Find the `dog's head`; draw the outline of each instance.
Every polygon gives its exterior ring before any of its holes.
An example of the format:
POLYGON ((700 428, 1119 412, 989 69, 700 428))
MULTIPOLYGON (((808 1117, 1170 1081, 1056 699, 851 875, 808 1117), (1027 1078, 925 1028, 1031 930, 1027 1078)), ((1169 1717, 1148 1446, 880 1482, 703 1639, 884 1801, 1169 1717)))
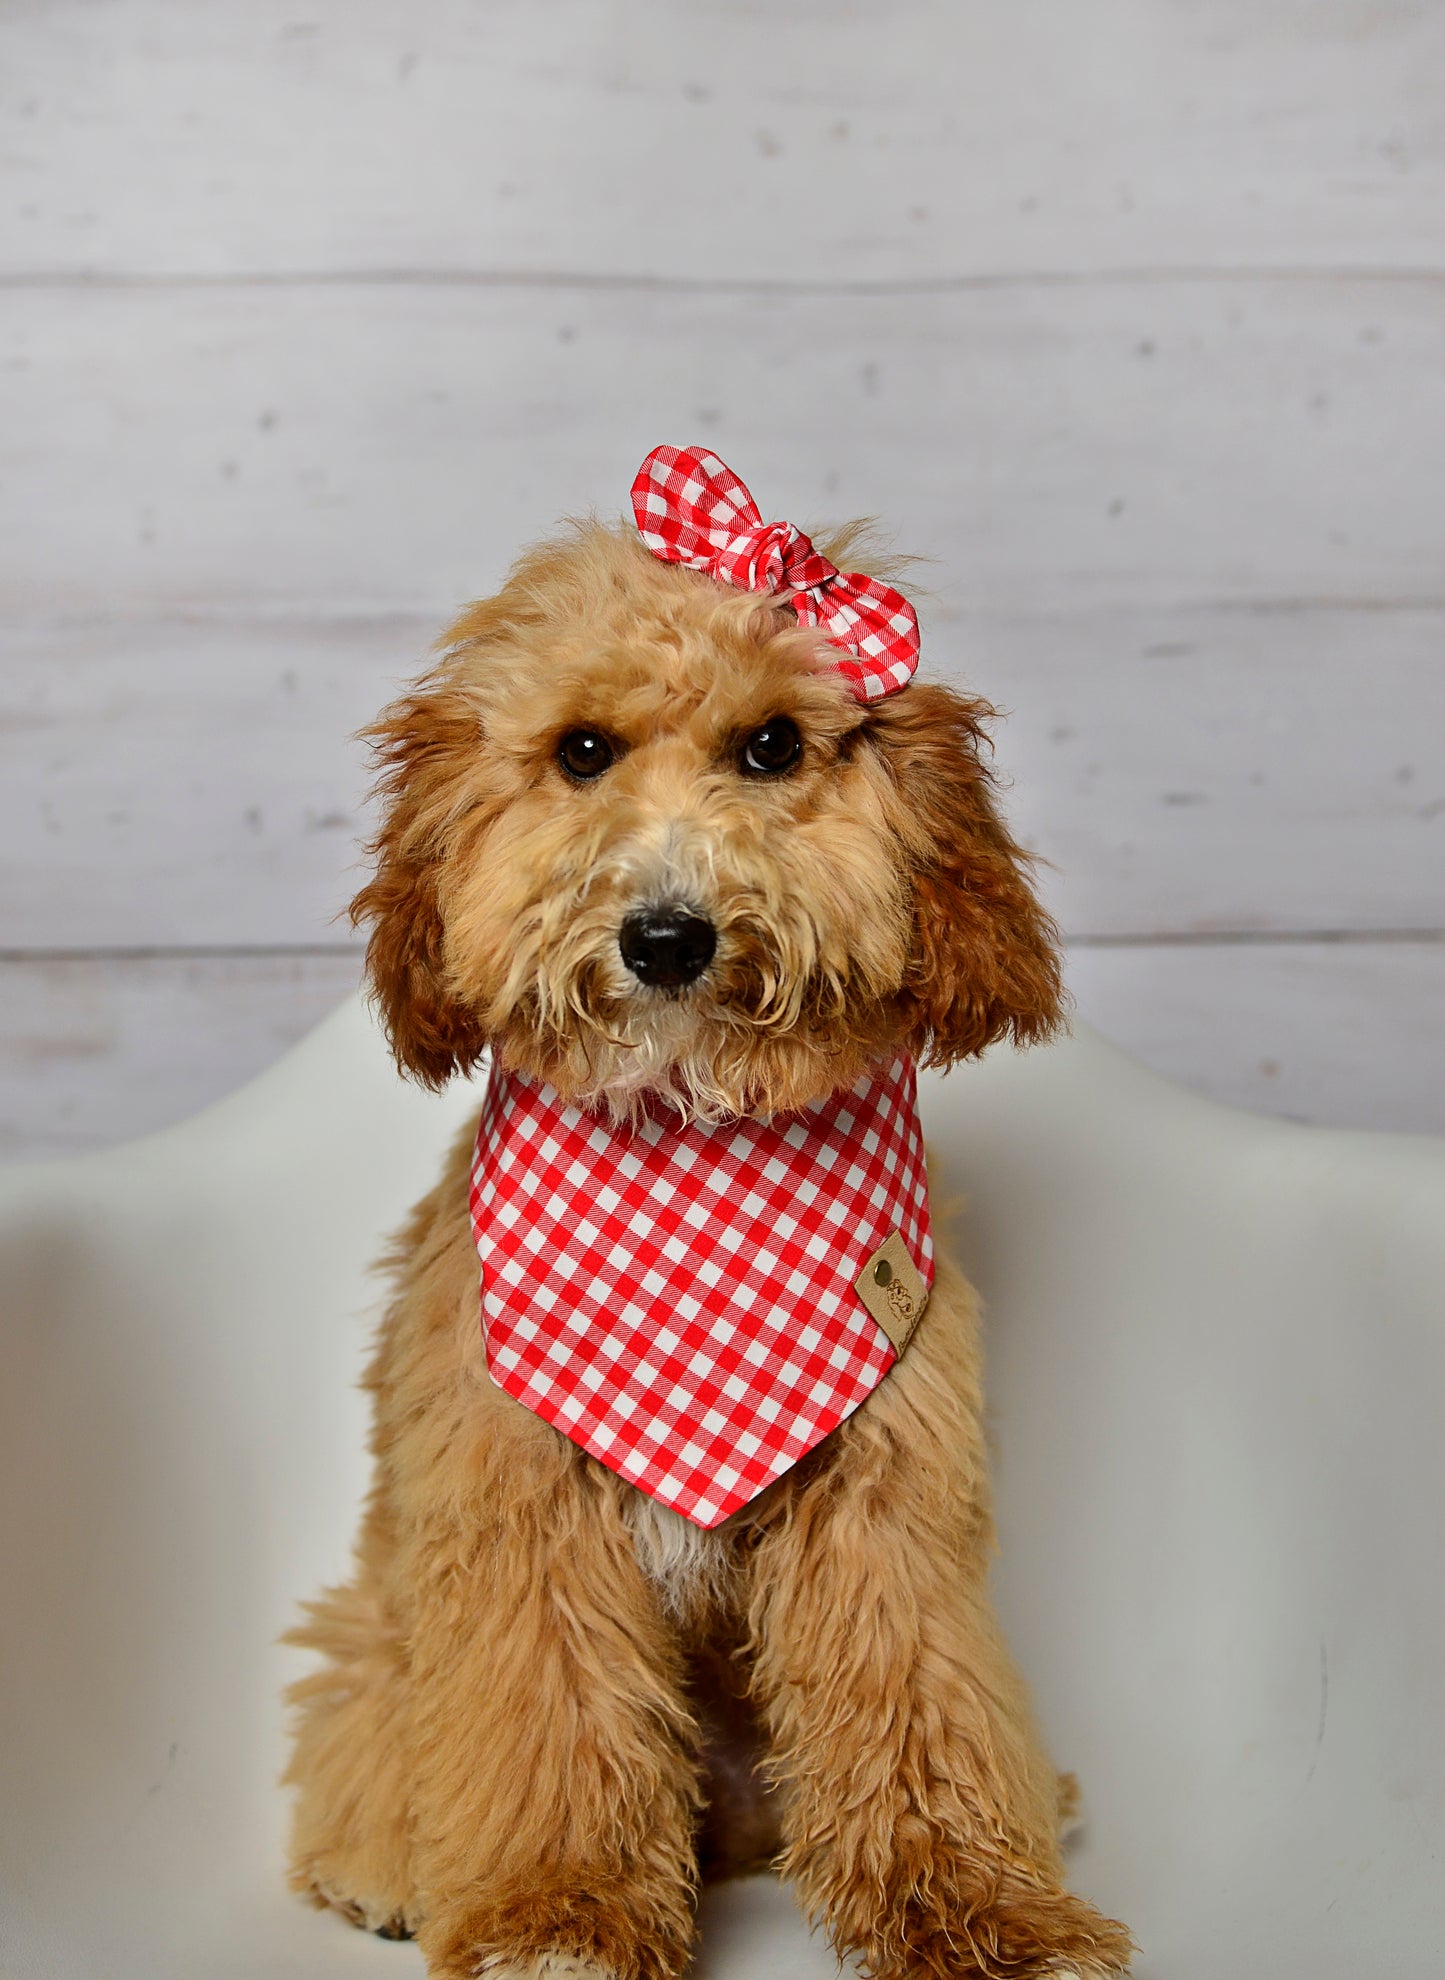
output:
POLYGON ((703 1116, 796 1108, 854 1080, 867 1064, 900 1047, 939 1065, 973 1054, 1004 1033, 1023 1043, 1051 1033, 1062 1017, 1056 933, 1030 890, 1028 862, 998 816, 982 754, 988 705, 920 682, 869 705, 855 700, 834 668, 837 651, 784 605, 655 558, 634 534, 593 523, 524 557, 497 596, 472 607, 447 636, 444 657, 370 731, 383 765, 375 874, 353 902, 353 920, 370 925, 368 972, 400 1066, 435 1087, 490 1046, 504 1064, 552 1082, 567 1099, 625 1114, 650 1092, 703 1116))

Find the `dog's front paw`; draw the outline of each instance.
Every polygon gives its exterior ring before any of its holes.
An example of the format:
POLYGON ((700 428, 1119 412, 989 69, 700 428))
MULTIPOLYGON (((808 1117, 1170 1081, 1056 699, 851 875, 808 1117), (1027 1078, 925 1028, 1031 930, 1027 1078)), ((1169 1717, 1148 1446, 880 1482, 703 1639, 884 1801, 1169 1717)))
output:
POLYGON ((686 1965, 691 1935, 691 1907, 676 1906, 676 1917, 642 1902, 630 1907, 614 1893, 543 1890, 509 1894, 505 1900, 439 1909, 417 1935, 432 1980, 621 1980, 677 1980, 686 1965))
POLYGON ((907 1951, 896 1967, 897 1980, 1117 1980, 1128 1973, 1133 1949, 1127 1930, 1068 1892, 1007 1880, 985 1901, 952 1918, 916 1916, 905 1930, 907 1951))
POLYGON ((542 1953, 520 1965, 503 1956, 501 1963, 491 1960, 476 1970, 478 1980, 614 1980, 612 1976, 596 1965, 564 1952, 542 1953))
POLYGON ((420 1918, 405 1906, 381 1896, 366 1898, 354 1896, 314 1876, 293 1880, 293 1886, 316 1908, 334 1911, 350 1925, 389 1940, 410 1940, 415 1936, 420 1918))

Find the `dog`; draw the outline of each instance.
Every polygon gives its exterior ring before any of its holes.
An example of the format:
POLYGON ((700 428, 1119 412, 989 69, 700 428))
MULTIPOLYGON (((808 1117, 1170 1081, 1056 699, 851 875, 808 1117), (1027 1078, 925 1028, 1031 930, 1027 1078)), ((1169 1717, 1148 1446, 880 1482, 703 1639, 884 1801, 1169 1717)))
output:
POLYGON ((522 556, 498 594, 463 613, 433 668, 378 719, 381 821, 352 918, 369 929, 368 978, 399 1067, 431 1089, 490 1060, 487 1103, 389 1252, 393 1292, 368 1371, 375 1473, 350 1582, 323 1594, 291 1637, 324 1661, 294 1687, 292 1886, 382 1936, 417 1938, 431 1975, 506 1980, 674 1980, 689 1960, 698 1879, 770 1866, 876 1980, 1116 1975, 1128 1969, 1129 1934, 1064 1888, 1058 1839, 1073 1789, 1048 1763, 989 1605, 990 1514, 976 1302, 956 1263, 932 1249, 911 1071, 1050 1036, 1063 1022, 1058 940, 992 792, 985 702, 912 678, 917 620, 881 575, 842 574, 857 533, 814 544, 789 524, 765 525, 742 484, 705 450, 656 449, 633 487, 637 528, 587 521, 522 556), (874 1147, 891 1150, 885 1182, 857 1167, 874 1147))

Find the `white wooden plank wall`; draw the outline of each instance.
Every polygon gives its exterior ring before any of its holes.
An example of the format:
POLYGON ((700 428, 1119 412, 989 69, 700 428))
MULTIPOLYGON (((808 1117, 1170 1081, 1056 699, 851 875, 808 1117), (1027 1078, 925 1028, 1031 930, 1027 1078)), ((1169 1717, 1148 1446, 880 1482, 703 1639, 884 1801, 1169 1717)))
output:
POLYGON ((706 5, 700 0, 334 0, 197 7, 184 0, 10 0, 0 30, 0 1154, 92 1146, 184 1114, 268 1061, 355 980, 356 952, 334 918, 351 889, 365 770, 348 736, 407 674, 457 603, 494 583, 515 548, 566 510, 620 510, 635 463, 658 439, 706 439, 743 471, 770 512, 807 520, 873 511, 933 562, 923 577, 927 665, 1012 711, 998 741, 1017 822, 1048 860, 1081 1014, 1158 1067, 1221 1097, 1316 1120, 1445 1130, 1445 904, 1445 7, 1394 0, 1002 0, 706 5))

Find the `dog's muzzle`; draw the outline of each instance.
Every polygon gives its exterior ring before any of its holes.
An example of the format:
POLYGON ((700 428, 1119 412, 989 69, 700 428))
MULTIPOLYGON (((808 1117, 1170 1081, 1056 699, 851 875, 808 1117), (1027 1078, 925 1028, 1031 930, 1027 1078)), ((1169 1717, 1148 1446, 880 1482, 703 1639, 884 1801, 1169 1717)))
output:
POLYGON ((632 912, 623 920, 619 936, 619 949, 625 966, 644 986, 660 988, 679 988, 694 982, 710 964, 716 949, 716 931, 709 920, 682 906, 666 905, 632 912))

